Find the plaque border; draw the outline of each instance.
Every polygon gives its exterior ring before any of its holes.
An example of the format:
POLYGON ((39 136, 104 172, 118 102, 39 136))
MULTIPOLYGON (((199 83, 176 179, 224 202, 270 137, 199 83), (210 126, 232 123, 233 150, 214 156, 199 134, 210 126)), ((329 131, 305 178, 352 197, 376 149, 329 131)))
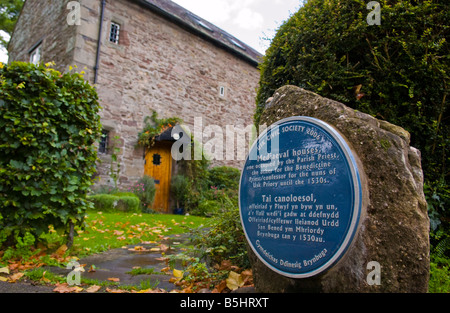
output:
POLYGON ((343 257, 353 241, 359 226, 362 208, 362 187, 361 178, 356 160, 350 147, 342 135, 331 125, 319 119, 306 116, 292 116, 294 117, 285 118, 274 123, 265 129, 258 137, 252 145, 246 158, 239 182, 239 211, 241 223, 248 243, 252 250, 260 261, 273 271, 283 276, 296 279, 313 277, 329 269, 339 261, 343 257), (352 218, 349 229, 344 239, 337 252, 323 265, 309 272, 297 274, 286 272, 279 269, 268 263, 260 254, 251 241, 248 234, 243 220, 241 204, 241 185, 245 167, 251 154, 260 139, 270 130, 281 125, 293 121, 308 122, 319 128, 329 134, 337 143, 343 152, 350 169, 352 180, 354 196, 352 218))

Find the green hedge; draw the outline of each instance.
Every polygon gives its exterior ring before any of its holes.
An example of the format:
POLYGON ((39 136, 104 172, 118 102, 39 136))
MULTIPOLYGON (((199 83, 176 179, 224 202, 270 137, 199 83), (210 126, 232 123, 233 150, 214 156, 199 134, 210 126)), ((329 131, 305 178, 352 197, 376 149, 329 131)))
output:
POLYGON ((48 230, 48 225, 53 225, 55 229, 67 232, 77 224, 82 225, 86 209, 89 205, 85 198, 92 183, 92 178, 96 170, 97 152, 94 144, 101 134, 98 97, 95 89, 86 82, 80 74, 63 74, 46 66, 19 62, 13 62, 7 66, 0 63, 0 236, 0 244, 13 245, 17 239, 29 232, 37 238, 48 230))
POLYGON ((131 212, 140 213, 140 202, 139 198, 131 193, 121 193, 119 194, 100 194, 89 196, 88 195, 88 199, 93 202, 95 210, 105 212, 113 212, 118 211, 127 212, 131 212))
POLYGON ((257 99, 257 107, 254 119, 257 126, 267 99, 272 96, 276 89, 288 84, 298 86, 343 103, 348 106, 403 127, 411 133, 411 144, 421 151, 432 229, 439 237, 442 231, 448 230, 450 218, 450 197, 450 114, 448 102, 450 63, 450 28, 448 22, 450 18, 450 0, 413 1, 405 0, 394 1, 379 0, 381 7, 381 25, 369 26, 366 20, 370 11, 366 8, 368 1, 358 0, 345 1, 335 0, 307 0, 303 7, 280 27, 260 67, 261 76, 257 99))

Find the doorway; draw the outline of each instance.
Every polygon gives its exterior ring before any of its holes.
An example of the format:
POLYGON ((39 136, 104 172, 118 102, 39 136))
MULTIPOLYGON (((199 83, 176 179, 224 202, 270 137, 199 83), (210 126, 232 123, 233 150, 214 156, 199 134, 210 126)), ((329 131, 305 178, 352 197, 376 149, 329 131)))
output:
POLYGON ((145 175, 154 178, 156 190, 154 202, 152 208, 154 210, 163 213, 169 213, 170 193, 170 186, 172 170, 172 159, 171 152, 172 142, 166 141, 157 141, 152 148, 147 150, 145 160, 145 175))

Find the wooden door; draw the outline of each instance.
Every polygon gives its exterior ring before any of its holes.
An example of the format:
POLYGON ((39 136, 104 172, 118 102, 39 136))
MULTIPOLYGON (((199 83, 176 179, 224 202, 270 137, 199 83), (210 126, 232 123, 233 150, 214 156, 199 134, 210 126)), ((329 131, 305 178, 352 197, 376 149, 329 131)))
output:
POLYGON ((154 146, 151 149, 147 150, 145 168, 145 174, 154 178, 155 182, 156 191, 154 203, 151 209, 164 213, 169 213, 169 206, 170 186, 172 165, 171 146, 171 142, 156 142, 154 146))

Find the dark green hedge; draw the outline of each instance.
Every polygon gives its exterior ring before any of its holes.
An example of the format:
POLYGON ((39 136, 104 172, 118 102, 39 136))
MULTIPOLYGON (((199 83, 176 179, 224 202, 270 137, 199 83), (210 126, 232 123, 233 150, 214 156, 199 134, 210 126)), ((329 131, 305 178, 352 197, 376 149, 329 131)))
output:
POLYGON ((0 244, 14 244, 14 239, 28 232, 37 237, 48 230, 48 226, 53 225, 57 230, 68 231, 70 226, 82 223, 88 203, 86 199, 87 192, 92 183, 91 178, 95 172, 97 154, 94 144, 101 134, 101 127, 98 112, 100 108, 96 91, 78 74, 62 74, 46 66, 19 62, 14 62, 8 65, 0 64, 0 220, 0 244))
POLYGON ((94 203, 94 208, 96 211, 109 212, 119 212, 117 211, 126 212, 141 213, 140 205, 140 201, 137 195, 131 194, 122 194, 100 194, 89 196, 88 195, 88 199, 94 203))
POLYGON ((366 20, 369 11, 366 7, 368 1, 356 0, 309 0, 303 7, 280 27, 261 65, 261 77, 254 123, 259 124, 259 119, 267 99, 272 96, 275 90, 287 84, 295 85, 343 103, 353 108, 401 126, 410 132, 412 137, 411 145, 421 150, 431 217, 434 230, 450 221, 450 200, 449 176, 450 172, 450 115, 448 103, 449 75, 450 2, 446 0, 414 1, 395 1, 379 0, 381 7, 381 26, 369 26, 366 20))

